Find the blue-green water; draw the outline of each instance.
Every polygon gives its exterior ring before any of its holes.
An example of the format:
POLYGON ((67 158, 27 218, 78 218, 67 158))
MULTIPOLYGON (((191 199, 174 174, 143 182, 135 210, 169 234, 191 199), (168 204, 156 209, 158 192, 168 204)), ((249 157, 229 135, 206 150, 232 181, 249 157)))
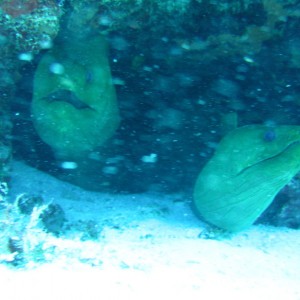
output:
MULTIPOLYGON (((9 192, 13 179, 12 160, 21 162, 65 182, 88 191, 116 195, 148 193, 158 195, 181 195, 174 203, 183 202, 190 213, 206 223, 214 222, 192 213, 192 205, 196 180, 206 164, 211 160, 222 138, 240 127, 251 125, 263 125, 265 129, 256 140, 247 144, 247 149, 254 157, 249 164, 247 155, 240 155, 238 161, 225 160, 206 182, 216 182, 222 208, 229 204, 223 200, 222 190, 231 200, 231 194, 223 187, 228 171, 236 168, 238 176, 263 163, 269 164, 299 143, 292 129, 279 136, 278 131, 282 125, 300 126, 300 58, 299 51, 300 4, 295 0, 233 1, 204 1, 194 0, 170 1, 146 0, 126 1, 108 0, 104 1, 54 0, 33 1, 3 0, 0 4, 0 89, 1 93, 0 112, 0 177, 1 181, 0 192, 1 207, 9 210, 15 199, 9 192), (269 155, 255 156, 256 150, 269 154, 267 147, 279 144, 278 150, 269 155)), ((276 171, 272 183, 262 177, 262 171, 255 174, 256 182, 263 182, 275 201, 261 214, 260 206, 256 223, 298 230, 300 225, 298 158, 297 153, 288 157, 276 171), (284 176, 293 177, 286 186, 277 186, 276 179, 284 176)), ((16 241, 8 236, 8 252, 22 252, 21 239, 16 241)), ((240 151, 244 145, 237 140, 230 152, 240 151)), ((250 196, 253 187, 238 181, 236 190, 245 185, 250 196)), ((58 208, 50 213, 59 215, 53 222, 64 222, 58 208)), ((63 226, 51 233, 58 236, 68 231, 63 226)), ((233 206, 233 213, 244 199, 237 198, 233 206)), ((40 193, 34 190, 35 195, 29 195, 29 202, 40 193)), ((247 206, 242 206, 243 213, 248 214, 247 206)), ((12 216, 13 221, 19 217, 18 212, 12 216)), ((173 208, 168 204, 167 211, 173 208)))

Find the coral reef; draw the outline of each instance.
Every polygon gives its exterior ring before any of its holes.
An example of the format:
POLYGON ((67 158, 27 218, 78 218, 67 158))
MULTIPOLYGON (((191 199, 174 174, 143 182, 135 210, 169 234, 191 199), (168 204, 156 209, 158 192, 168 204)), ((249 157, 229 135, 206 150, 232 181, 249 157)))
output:
POLYGON ((273 216, 271 224, 277 226, 281 226, 288 227, 296 229, 300 229, 300 217, 299 213, 300 209, 300 184, 299 173, 293 180, 284 187, 281 193, 285 196, 285 201, 281 203, 280 207, 274 212, 273 211, 273 216))
POLYGON ((202 3, 196 9, 208 11, 209 15, 208 23, 215 17, 220 17, 220 24, 210 26, 204 39, 200 39, 196 37, 192 39, 180 38, 175 39, 179 46, 186 52, 186 56, 192 60, 200 60, 206 63, 223 57, 238 56, 240 55, 246 57, 254 55, 260 51, 266 42, 283 37, 286 29, 289 28, 288 19, 299 18, 299 10, 295 9, 296 1, 262 0, 264 1, 243 1, 239 2, 235 1, 221 5, 214 3, 216 1, 208 1, 209 3, 202 3))
POLYGON ((287 227, 295 229, 300 229, 300 217, 299 213, 300 207, 300 180, 299 178, 300 174, 298 173, 279 193, 276 197, 274 201, 270 206, 260 217, 257 221, 257 223, 261 224, 266 224, 281 227, 287 227))
POLYGON ((149 28, 152 32, 157 32, 160 23, 164 23, 165 28, 172 26, 175 30, 174 14, 177 18, 177 22, 182 19, 184 19, 192 1, 188 0, 174 1, 169 0, 165 1, 151 0, 127 0, 123 1, 117 0, 104 0, 100 1, 90 0, 86 1, 70 0, 70 6, 73 8, 69 11, 69 15, 67 25, 70 30, 75 30, 80 28, 80 33, 85 30, 89 30, 93 29, 104 33, 118 31, 122 33, 127 30, 135 30, 140 31, 149 28))
POLYGON ((56 1, 47 0, 45 1, 30 1, 26 2, 22 1, 5 1, 1 4, 0 17, 1 30, 0 35, 5 39, 5 43, 10 45, 10 49, 13 49, 15 53, 29 52, 33 54, 37 53, 40 49, 44 49, 47 44, 51 43, 57 34, 59 29, 59 21, 62 14, 61 8, 57 5, 56 1))
MULTIPOLYGON (((111 48, 109 59, 113 74, 112 81, 117 87, 119 103, 122 110, 123 122, 113 141, 115 147, 109 148, 110 158, 102 158, 103 164, 99 163, 99 152, 90 152, 98 164, 85 177, 94 186, 101 189, 105 186, 120 191, 140 192, 151 188, 166 192, 184 190, 191 194, 191 183, 211 155, 222 136, 237 125, 256 124, 298 124, 300 111, 299 42, 298 32, 300 17, 299 1, 265 0, 231 1, 199 0, 166 1, 152 0, 73 0, 65 1, 43 0, 3 0, 0 4, 0 52, 2 59, 0 66, 0 80, 3 120, 7 129, 1 131, 2 155, 6 171, 11 151, 9 141, 12 114, 16 127, 24 127, 17 114, 20 110, 24 114, 22 105, 17 106, 14 114, 9 112, 11 102, 21 100, 28 104, 30 97, 14 98, 15 89, 23 95, 16 83, 24 78, 22 65, 35 62, 36 55, 43 49, 51 51, 59 46, 59 40, 52 42, 59 32, 84 41, 85 37, 102 34, 106 36, 111 48), (144 157, 156 157, 149 160, 144 157)), ((34 145, 21 146, 15 153, 23 159, 50 172, 55 161, 51 161, 48 148, 32 134, 33 130, 14 139, 14 145, 30 137, 42 150, 39 154, 34 145)), ((58 107, 71 107, 75 113, 92 110, 92 106, 77 91, 64 87, 63 91, 52 90, 45 96, 47 104, 58 107)), ((297 189, 287 199, 284 211, 279 208, 272 213, 291 214, 291 209, 287 209, 289 202, 293 208, 297 189)), ((85 180, 81 174, 77 181, 81 185, 85 180)), ((89 81, 93 78, 88 71, 85 80, 89 81)), ((284 224, 272 218, 268 219, 275 224, 284 224)), ((273 139, 271 134, 265 139, 273 139)), ((32 118, 29 112, 26 118, 32 118)))
POLYGON ((19 68, 26 63, 33 60, 35 54, 51 45, 59 29, 59 19, 62 13, 61 9, 56 2, 51 0, 37 1, 3 0, 0 4, 0 53, 1 57, 0 70, 0 85, 1 91, 0 118, 0 181, 7 181, 9 176, 9 159, 12 151, 11 146, 11 131, 12 125, 10 109, 13 101, 16 90, 16 83, 23 78, 19 68))
POLYGON ((0 202, 0 227, 1 231, 0 238, 0 262, 19 267, 47 261, 46 252, 51 252, 52 245, 46 244, 46 239, 50 234, 59 235, 62 231, 62 227, 65 220, 63 211, 58 204, 44 204, 42 197, 21 194, 12 203, 3 197, 0 202))

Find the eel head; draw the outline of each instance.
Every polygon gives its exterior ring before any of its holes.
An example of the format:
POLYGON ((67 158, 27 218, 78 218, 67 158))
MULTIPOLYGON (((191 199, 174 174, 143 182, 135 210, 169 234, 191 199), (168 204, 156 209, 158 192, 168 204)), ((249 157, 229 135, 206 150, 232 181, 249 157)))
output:
POLYGON ((270 204, 276 195, 300 170, 300 126, 287 126, 269 127, 261 125, 250 125, 235 129, 224 137, 220 143, 214 155, 199 174, 194 191, 194 206, 197 213, 210 223, 229 231, 238 231, 250 226, 270 204))

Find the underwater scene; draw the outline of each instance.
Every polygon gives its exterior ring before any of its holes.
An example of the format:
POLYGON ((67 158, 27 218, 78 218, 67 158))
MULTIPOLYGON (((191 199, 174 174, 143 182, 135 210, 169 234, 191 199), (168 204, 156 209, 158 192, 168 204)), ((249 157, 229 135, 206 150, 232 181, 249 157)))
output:
POLYGON ((270 299, 300 300, 300 1, 292 0, 81 0, 0 0, 0 263, 1 299, 106 299, 270 299))

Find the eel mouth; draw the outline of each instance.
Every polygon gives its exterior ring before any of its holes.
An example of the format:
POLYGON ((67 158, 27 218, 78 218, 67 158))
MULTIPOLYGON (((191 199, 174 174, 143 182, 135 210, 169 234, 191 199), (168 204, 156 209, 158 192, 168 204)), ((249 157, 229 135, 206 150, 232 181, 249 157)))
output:
POLYGON ((48 102, 48 103, 59 102, 63 102, 67 103, 71 105, 78 110, 87 109, 93 109, 92 107, 88 105, 84 102, 78 98, 74 92, 66 89, 61 89, 51 93, 45 97, 41 98, 44 100, 48 102))
POLYGON ((258 161, 251 165, 244 168, 235 175, 238 176, 242 174, 250 169, 254 168, 255 167, 264 162, 276 159, 277 158, 284 154, 284 152, 285 152, 289 149, 295 145, 300 144, 300 140, 297 140, 292 142, 285 147, 279 152, 269 157, 258 161))

